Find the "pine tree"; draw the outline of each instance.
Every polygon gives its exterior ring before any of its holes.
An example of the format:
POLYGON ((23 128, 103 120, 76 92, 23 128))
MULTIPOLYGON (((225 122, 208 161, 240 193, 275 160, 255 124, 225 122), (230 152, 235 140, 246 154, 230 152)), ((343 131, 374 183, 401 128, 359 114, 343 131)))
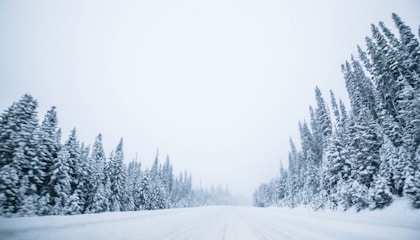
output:
POLYGON ((89 196, 86 202, 86 208, 87 212, 93 213, 102 212, 106 211, 106 202, 109 199, 106 199, 105 186, 106 179, 105 172, 106 158, 105 153, 103 149, 102 139, 102 135, 99 133, 95 140, 90 158, 90 163, 88 169, 88 176, 89 176, 87 185, 89 190, 89 196))
MULTIPOLYGON (((317 105, 317 106, 315 110, 317 125, 318 123, 320 133, 319 133, 322 137, 323 143, 322 141, 324 147, 325 146, 328 136, 331 135, 332 131, 332 127, 331 123, 330 114, 326 104, 322 96, 322 94, 318 87, 316 87, 315 90, 315 94, 317 105)), ((312 130, 317 131, 318 129, 314 129, 312 130)))
POLYGON ((326 170, 324 178, 324 188, 326 191, 328 203, 330 208, 336 208, 340 200, 340 193, 338 187, 339 186, 346 183, 349 179, 351 174, 351 163, 349 157, 348 146, 347 148, 345 140, 343 137, 343 133, 339 132, 334 134, 326 147, 326 170))
POLYGON ((297 150, 293 141, 290 138, 290 144, 291 150, 290 150, 288 158, 289 162, 289 168, 288 189, 289 195, 288 193, 289 198, 287 201, 289 205, 289 207, 295 207, 301 203, 301 199, 300 194, 303 187, 301 183, 302 183, 301 179, 299 179, 300 173, 299 164, 298 166, 299 160, 299 158, 297 150))
POLYGON ((80 149, 81 150, 80 155, 78 172, 79 174, 79 183, 78 190, 79 192, 78 197, 80 200, 80 204, 79 204, 81 211, 81 213, 85 213, 87 207, 91 198, 92 193, 91 190, 92 190, 91 185, 91 166, 92 162, 90 158, 90 147, 84 145, 86 144, 82 143, 80 149))
POLYGON ((335 95, 331 89, 330 92, 331 104, 332 108, 335 122, 334 123, 334 128, 335 132, 337 132, 340 126, 341 118, 339 107, 338 103, 337 105, 337 99, 336 101, 335 95))
POLYGON ((173 186, 173 168, 170 162, 169 155, 168 157, 167 155, 166 160, 162 168, 162 183, 167 196, 168 196, 168 201, 169 208, 173 201, 171 200, 173 199, 169 199, 172 194, 171 194, 173 186))
POLYGON ((101 209, 102 209, 106 212, 111 211, 111 200, 112 196, 111 185, 110 168, 109 163, 108 161, 105 165, 105 179, 103 187, 104 187, 104 200, 101 205, 101 209))
POLYGON ((281 162, 280 165, 280 175, 278 181, 278 185, 276 186, 277 204, 279 206, 284 206, 286 205, 285 200, 287 196, 288 192, 287 191, 287 179, 288 177, 286 169, 285 170, 281 162))
POLYGON ((373 177, 376 175, 380 165, 379 154, 380 147, 382 143, 382 137, 378 132, 377 127, 374 122, 362 117, 367 115, 363 115, 356 118, 353 126, 352 137, 350 141, 351 150, 350 155, 352 167, 352 174, 351 178, 356 179, 359 183, 364 185, 369 188, 373 182, 373 177))
POLYGON ((397 50, 401 48, 401 44, 400 42, 390 30, 390 28, 389 30, 381 20, 379 23, 379 25, 387 40, 390 44, 394 50, 397 50))
POLYGON ((139 195, 139 199, 141 207, 141 209, 147 210, 151 210, 153 209, 152 196, 153 195, 152 188, 149 181, 149 172, 150 171, 146 170, 142 177, 141 181, 141 185, 139 195))
POLYGON ((180 179, 182 179, 182 171, 179 176, 174 177, 174 182, 173 187, 170 198, 172 202, 174 208, 175 207, 182 207, 180 203, 181 197, 182 199, 181 187, 181 183, 180 179))
POLYGON ((37 187, 42 184, 44 175, 42 162, 40 162, 36 154, 36 147, 37 140, 36 131, 38 127, 37 112, 37 101, 31 96, 26 94, 17 103, 11 104, 13 105, 2 114, 0 121, 0 172, 3 172, 0 176, 0 188, 3 193, 1 197, 0 207, 2 212, 7 215, 19 212, 21 207, 24 203, 25 199, 31 195, 39 195, 37 187), (28 180, 22 185, 24 175, 28 180))
POLYGON ((83 176, 84 166, 82 166, 82 148, 77 138, 75 127, 71 131, 68 139, 63 146, 68 155, 67 161, 69 169, 70 185, 71 189, 65 206, 65 214, 80 214, 83 210, 84 202, 82 189, 83 180, 83 176))
POLYGON ((300 183, 299 186, 301 187, 303 204, 309 204, 318 193, 320 190, 320 172, 319 159, 317 159, 316 151, 314 148, 315 143, 314 142, 313 136, 308 127, 305 121, 304 124, 299 127, 301 137, 301 141, 302 149, 298 159, 300 160, 298 166, 300 173, 298 177, 300 183))
POLYGON ((133 206, 133 210, 138 211, 136 210, 141 210, 141 182, 142 178, 141 167, 141 163, 136 160, 133 160, 133 161, 129 163, 127 172, 128 182, 128 194, 129 194, 132 201, 133 206))
POLYGON ((401 46, 400 51, 401 56, 404 60, 402 63, 403 67, 406 71, 405 77, 410 85, 414 89, 418 92, 420 89, 420 83, 419 79, 420 69, 420 45, 418 40, 412 32, 409 26, 406 25, 397 14, 393 13, 392 17, 396 26, 399 29, 401 46))
POLYGON ((38 187, 40 192, 40 202, 46 205, 38 207, 39 211, 36 213, 39 215, 46 215, 50 214, 49 212, 51 201, 50 197, 54 192, 54 186, 50 184, 51 180, 51 176, 55 174, 51 171, 53 171, 53 167, 58 156, 61 146, 60 139, 61 135, 58 127, 58 123, 56 109, 54 106, 46 114, 37 134, 38 134, 37 153, 38 159, 42 162, 43 170, 45 174, 43 179, 43 183, 38 187))
POLYGON ((156 156, 150 172, 150 182, 152 203, 152 209, 161 209, 166 208, 167 202, 166 202, 168 194, 165 188, 164 184, 162 180, 162 174, 161 170, 162 168, 160 164, 159 163, 159 151, 157 150, 156 156))
POLYGON ((125 167, 123 163, 124 159, 123 146, 123 139, 121 139, 114 153, 115 154, 111 154, 110 161, 110 170, 109 168, 110 173, 111 193, 111 197, 110 201, 111 211, 126 211, 126 204, 125 200, 126 194, 126 176, 125 167))
POLYGON ((159 150, 157 150, 154 162, 153 163, 152 167, 150 171, 150 175, 153 181, 159 181, 160 179, 159 162, 159 150))
POLYGON ((58 215, 65 214, 65 209, 67 200, 71 193, 71 180, 69 162, 69 156, 68 149, 63 147, 58 153, 58 155, 55 159, 50 172, 51 174, 49 178, 50 180, 48 184, 51 188, 49 192, 50 201, 51 209, 49 210, 49 214, 58 215))

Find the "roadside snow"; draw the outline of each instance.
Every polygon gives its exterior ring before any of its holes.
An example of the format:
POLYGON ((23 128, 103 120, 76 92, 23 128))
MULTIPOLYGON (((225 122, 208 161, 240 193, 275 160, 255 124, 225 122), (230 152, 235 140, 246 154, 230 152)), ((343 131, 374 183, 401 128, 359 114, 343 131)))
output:
POLYGON ((356 212, 352 211, 344 212, 323 211, 315 212, 301 208, 294 209, 280 208, 264 208, 221 206, 180 209, 173 209, 157 211, 129 212, 120 212, 71 216, 57 216, 10 218, 0 218, 0 239, 106 239, 207 239, 211 240, 224 239, 380 239, 420 239, 420 211, 409 209, 407 200, 399 199, 391 206, 384 210, 356 212))

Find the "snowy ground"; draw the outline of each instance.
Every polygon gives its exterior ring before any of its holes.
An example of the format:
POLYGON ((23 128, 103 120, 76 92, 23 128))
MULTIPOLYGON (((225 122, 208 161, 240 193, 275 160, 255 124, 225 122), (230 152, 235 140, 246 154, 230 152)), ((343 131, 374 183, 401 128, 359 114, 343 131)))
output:
POLYGON ((154 211, 111 213, 71 216, 57 216, 14 218, 0 218, 0 239, 55 239, 145 239, 149 240, 158 239, 207 239, 211 240, 234 239, 363 239, 420 239, 420 211, 409 210, 406 201, 400 200, 384 211, 363 211, 359 213, 351 212, 313 212, 303 209, 265 208, 220 206, 154 211))

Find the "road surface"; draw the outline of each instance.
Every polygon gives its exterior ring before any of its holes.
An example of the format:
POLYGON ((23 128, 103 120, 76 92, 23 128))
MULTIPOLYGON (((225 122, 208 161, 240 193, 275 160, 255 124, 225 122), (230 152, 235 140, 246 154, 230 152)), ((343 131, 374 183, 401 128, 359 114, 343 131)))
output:
POLYGON ((420 220, 419 211, 394 219, 393 214, 327 213, 288 209, 220 206, 207 207, 153 211, 94 214, 73 216, 56 216, 13 218, 0 218, 0 239, 41 239, 45 240, 74 239, 143 239, 147 240, 178 239, 230 240, 273 239, 279 240, 286 239, 420 239, 420 220))

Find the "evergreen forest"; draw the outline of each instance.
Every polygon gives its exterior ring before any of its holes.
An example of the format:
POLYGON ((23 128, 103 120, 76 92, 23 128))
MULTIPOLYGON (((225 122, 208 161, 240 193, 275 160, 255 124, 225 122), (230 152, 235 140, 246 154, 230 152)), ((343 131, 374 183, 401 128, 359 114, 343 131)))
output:
POLYGON ((176 177, 173 172, 173 168, 168 155, 164 162, 160 163, 158 152, 151 168, 142 170, 141 162, 134 160, 125 165, 122 138, 115 149, 107 156, 104 151, 102 139, 102 135, 98 134, 92 146, 81 143, 76 134, 76 129, 73 129, 65 142, 61 143, 61 131, 58 124, 56 107, 52 107, 46 114, 41 124, 38 123, 37 109, 38 103, 31 95, 25 94, 20 100, 12 104, 0 117, 0 216, 68 215, 120 211, 152 210, 179 207, 189 207, 213 204, 232 204, 232 197, 228 189, 220 187, 203 188, 193 189, 191 174, 186 171, 181 172, 176 177))
POLYGON ((420 47, 418 39, 400 17, 394 13, 392 18, 398 33, 396 35, 380 21, 378 25, 371 25, 371 36, 366 38, 366 48, 357 47, 358 57, 351 56, 350 61, 346 61, 341 67, 350 101, 350 109, 347 109, 341 100, 337 100, 333 92, 329 93, 329 105, 319 89, 315 88, 316 107, 309 106, 310 121, 299 122, 300 148, 291 140, 287 168, 281 166, 279 174, 269 182, 261 184, 254 193, 253 200, 255 206, 281 206, 294 207, 302 205, 317 209, 346 209, 354 208, 358 211, 362 209, 380 209, 390 205, 395 198, 400 197, 408 198, 414 208, 420 208, 420 47))

